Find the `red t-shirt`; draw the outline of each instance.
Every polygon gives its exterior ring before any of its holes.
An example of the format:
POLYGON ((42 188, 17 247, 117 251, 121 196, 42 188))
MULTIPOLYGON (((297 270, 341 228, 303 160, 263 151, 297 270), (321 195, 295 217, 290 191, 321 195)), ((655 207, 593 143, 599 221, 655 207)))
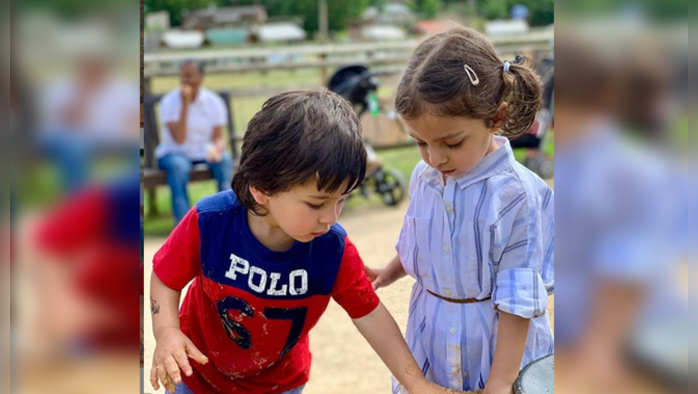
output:
POLYGON ((138 208, 139 200, 139 184, 135 182, 125 182, 86 189, 64 201, 44 216, 38 224, 34 234, 35 246, 44 252, 62 257, 57 261, 71 266, 71 285, 84 297, 103 306, 112 316, 109 323, 92 328, 82 340, 95 347, 140 347, 140 342, 142 278, 143 267, 141 263, 138 208))
POLYGON ((180 310, 180 325, 182 330, 210 360, 205 366, 192 361, 195 372, 191 377, 183 376, 184 383, 196 393, 224 392, 229 393, 279 393, 302 385, 308 381, 311 358, 307 334, 325 310, 331 296, 345 309, 351 318, 359 318, 374 310, 379 301, 363 270, 363 262, 341 226, 336 223, 328 233, 307 243, 296 242, 285 252, 272 251, 263 246, 252 234, 247 224, 246 209, 238 201, 232 191, 226 191, 204 199, 188 212, 153 258, 154 272, 163 283, 172 289, 180 290, 193 279, 180 310))

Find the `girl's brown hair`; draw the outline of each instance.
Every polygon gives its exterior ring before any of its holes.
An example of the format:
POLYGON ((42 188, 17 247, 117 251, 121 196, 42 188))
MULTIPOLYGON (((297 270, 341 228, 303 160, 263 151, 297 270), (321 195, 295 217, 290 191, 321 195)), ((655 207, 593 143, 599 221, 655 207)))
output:
POLYGON ((424 41, 415 49, 397 89, 395 105, 397 112, 406 119, 413 119, 425 113, 437 116, 458 116, 484 119, 488 128, 502 102, 507 104, 506 116, 501 127, 502 135, 510 138, 518 136, 527 131, 533 122, 541 104, 541 91, 540 80, 536 73, 519 57, 509 65, 509 70, 505 71, 503 61, 498 57, 492 44, 485 36, 478 32, 467 28, 458 28, 431 36, 424 41), (466 64, 474 71, 480 82, 474 85, 465 69, 466 64))

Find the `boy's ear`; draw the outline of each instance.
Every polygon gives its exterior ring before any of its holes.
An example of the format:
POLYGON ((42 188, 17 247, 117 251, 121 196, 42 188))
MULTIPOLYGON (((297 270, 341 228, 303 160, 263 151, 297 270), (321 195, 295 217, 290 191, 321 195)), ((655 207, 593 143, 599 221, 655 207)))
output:
POLYGON ((266 205, 269 199, 269 195, 264 191, 253 186, 249 186, 249 190, 251 194, 255 200, 257 204, 262 205, 266 205))
POLYGON ((502 102, 496 111, 494 116, 486 121, 486 125, 490 130, 491 134, 497 132, 502 126, 504 122, 508 115, 508 105, 506 102, 502 102))

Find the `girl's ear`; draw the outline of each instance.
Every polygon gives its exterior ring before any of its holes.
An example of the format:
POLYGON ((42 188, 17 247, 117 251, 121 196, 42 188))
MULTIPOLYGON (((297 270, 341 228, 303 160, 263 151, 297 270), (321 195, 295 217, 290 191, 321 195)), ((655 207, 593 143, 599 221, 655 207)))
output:
POLYGON ((486 124, 489 129, 490 133, 496 133, 502 126, 507 117, 508 113, 508 105, 506 102, 502 102, 497 109, 494 116, 490 119, 487 120, 486 124))
POLYGON ((256 203, 263 206, 267 204, 269 200, 269 195, 264 191, 253 186, 249 186, 249 190, 254 199, 255 199, 256 203))

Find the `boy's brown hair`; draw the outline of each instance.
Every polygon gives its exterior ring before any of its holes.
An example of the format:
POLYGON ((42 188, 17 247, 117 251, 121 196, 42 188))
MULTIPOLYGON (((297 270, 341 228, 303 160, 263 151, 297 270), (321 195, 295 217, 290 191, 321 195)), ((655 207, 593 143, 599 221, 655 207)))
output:
POLYGON ((416 48, 398 87, 395 103, 396 111, 405 118, 413 119, 425 113, 437 116, 461 116, 485 120, 487 127, 491 127, 491 123, 502 103, 506 103, 507 112, 501 127, 502 135, 510 138, 518 136, 527 131, 533 122, 541 104, 541 92, 540 79, 521 57, 510 63, 509 70, 505 71, 503 61, 498 57, 492 44, 485 36, 474 30, 466 28, 457 28, 429 37, 416 48), (473 84, 465 69, 466 64, 475 72, 479 83, 473 84))
POLYGON ((349 193, 363 182, 366 169, 366 152, 360 135, 358 118, 347 101, 335 93, 324 89, 316 91, 292 91, 279 94, 268 99, 250 121, 243 139, 240 161, 232 180, 232 188, 242 204, 257 214, 262 215, 266 214, 251 195, 249 188, 253 186, 269 194, 285 191, 315 176, 319 190, 334 192, 348 180, 347 188, 342 192, 349 193))

